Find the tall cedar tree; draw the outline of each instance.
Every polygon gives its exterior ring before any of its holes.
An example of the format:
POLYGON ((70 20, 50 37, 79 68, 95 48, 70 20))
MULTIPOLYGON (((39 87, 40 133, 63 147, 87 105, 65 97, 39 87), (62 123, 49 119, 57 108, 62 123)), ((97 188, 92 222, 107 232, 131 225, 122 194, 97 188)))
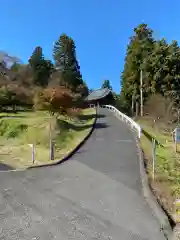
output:
POLYGON ((82 77, 80 71, 80 67, 76 58, 76 48, 73 39, 65 34, 62 34, 59 38, 55 43, 53 51, 53 55, 55 62, 56 68, 61 74, 64 83, 70 87, 74 92, 78 86, 82 84, 83 84, 82 77))
POLYGON ((43 87, 48 85, 49 78, 53 68, 51 61, 47 60, 44 59, 44 57, 42 49, 40 46, 37 46, 33 52, 32 55, 29 60, 29 63, 32 69, 33 73, 33 78, 34 84, 38 85, 39 86, 43 86, 43 87))
POLYGON ((140 76, 140 72, 141 68, 143 72, 143 91, 144 101, 148 100, 152 95, 157 93, 172 99, 176 106, 178 106, 180 102, 180 48, 178 45, 177 41, 173 41, 169 45, 166 40, 162 39, 157 41, 152 37, 153 31, 145 24, 141 24, 136 28, 134 30, 134 35, 130 38, 130 42, 127 48, 127 52, 125 60, 124 70, 121 77, 121 98, 125 101, 127 106, 129 107, 133 106, 135 102, 139 103, 140 76))
POLYGON ((146 96, 150 90, 151 86, 149 84, 150 76, 147 74, 146 69, 148 67, 149 61, 149 55, 152 51, 154 42, 154 40, 152 36, 152 30, 148 28, 146 24, 141 24, 136 28, 134 30, 134 34, 135 35, 130 38, 130 42, 127 48, 127 54, 126 54, 124 70, 121 77, 122 77, 122 87, 121 91, 122 97, 126 102, 129 107, 133 105, 133 107, 135 102, 137 102, 136 107, 137 109, 139 104, 140 98, 140 72, 142 69, 144 78, 143 79, 143 88, 145 89, 144 94, 146 96))

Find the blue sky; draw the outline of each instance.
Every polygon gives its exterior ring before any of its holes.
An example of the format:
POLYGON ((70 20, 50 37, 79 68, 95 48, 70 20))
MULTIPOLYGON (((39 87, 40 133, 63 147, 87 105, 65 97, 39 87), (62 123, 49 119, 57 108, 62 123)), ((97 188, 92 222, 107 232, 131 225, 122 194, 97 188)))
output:
POLYGON ((26 63, 34 48, 39 44, 42 48, 46 57, 52 59, 52 54, 53 42, 57 40, 61 33, 63 32, 69 35, 75 40, 78 60, 79 60, 82 74, 87 83, 90 88, 99 88, 104 79, 109 79, 111 82, 115 91, 119 93, 120 87, 120 74, 123 69, 126 47, 134 27, 143 22, 148 24, 154 31, 155 38, 165 37, 169 41, 175 39, 180 40, 180 13, 179 15, 180 4, 179 0, 119 0, 15 0, 6 0, 1 2, 0 7, 0 50, 6 51, 11 55, 19 56, 26 63))

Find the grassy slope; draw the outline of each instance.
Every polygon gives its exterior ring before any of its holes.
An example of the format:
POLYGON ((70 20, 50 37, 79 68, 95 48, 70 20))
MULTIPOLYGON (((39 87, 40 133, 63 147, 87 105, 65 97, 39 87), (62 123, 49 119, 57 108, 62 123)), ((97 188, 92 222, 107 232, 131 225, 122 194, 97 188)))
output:
POLYGON ((82 121, 79 119, 68 120, 62 117, 61 117, 56 121, 49 117, 48 113, 44 112, 25 112, 14 114, 0 114, 0 161, 11 166, 15 168, 22 168, 27 167, 32 165, 31 155, 31 148, 28 144, 36 143, 35 166, 44 163, 49 163, 49 123, 51 119, 53 130, 53 137, 55 144, 55 161, 62 158, 82 140, 87 134, 90 130, 92 126, 94 119, 95 109, 86 109, 81 113, 81 117, 82 121))
POLYGON ((153 120, 147 117, 142 118, 136 120, 141 125, 144 130, 155 137, 164 147, 158 146, 156 152, 155 180, 153 182, 152 179, 152 142, 143 134, 141 141, 141 145, 145 155, 148 170, 149 174, 149 178, 156 195, 172 217, 174 213, 173 203, 175 199, 180 198, 180 153, 175 153, 170 130, 161 122, 153 123, 153 120))

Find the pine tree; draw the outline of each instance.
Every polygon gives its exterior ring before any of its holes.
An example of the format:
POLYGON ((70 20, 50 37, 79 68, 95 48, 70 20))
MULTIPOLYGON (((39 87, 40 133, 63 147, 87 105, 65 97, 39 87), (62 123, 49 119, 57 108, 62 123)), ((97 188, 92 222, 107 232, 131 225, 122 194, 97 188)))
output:
POLYGON ((49 78, 53 68, 51 61, 47 60, 44 59, 44 57, 42 49, 40 46, 37 46, 33 52, 32 55, 29 60, 29 65, 30 65, 33 72, 33 78, 34 84, 41 86, 45 86, 48 84, 49 78))
POLYGON ((74 90, 81 84, 83 84, 82 77, 80 71, 80 67, 77 60, 76 55, 76 48, 73 39, 65 34, 62 34, 59 38, 55 43, 53 51, 53 55, 55 63, 56 69, 63 74, 61 75, 63 79, 63 80, 68 86, 74 90))

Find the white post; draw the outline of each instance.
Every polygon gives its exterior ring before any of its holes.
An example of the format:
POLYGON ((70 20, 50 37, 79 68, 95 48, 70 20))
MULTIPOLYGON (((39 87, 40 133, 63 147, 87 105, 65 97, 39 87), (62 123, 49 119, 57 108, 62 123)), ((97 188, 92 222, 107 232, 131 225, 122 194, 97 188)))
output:
POLYGON ((35 144, 34 143, 32 144, 27 144, 31 147, 32 153, 31 158, 32 160, 33 165, 35 161, 35 144))
POLYGON ((152 177, 154 181, 155 173, 155 168, 156 154, 156 142, 154 138, 152 141, 152 161, 153 159, 152 168, 152 177))
POLYGON ((143 84, 142 73, 142 69, 140 72, 140 95, 141 109, 141 118, 143 115, 143 84))

